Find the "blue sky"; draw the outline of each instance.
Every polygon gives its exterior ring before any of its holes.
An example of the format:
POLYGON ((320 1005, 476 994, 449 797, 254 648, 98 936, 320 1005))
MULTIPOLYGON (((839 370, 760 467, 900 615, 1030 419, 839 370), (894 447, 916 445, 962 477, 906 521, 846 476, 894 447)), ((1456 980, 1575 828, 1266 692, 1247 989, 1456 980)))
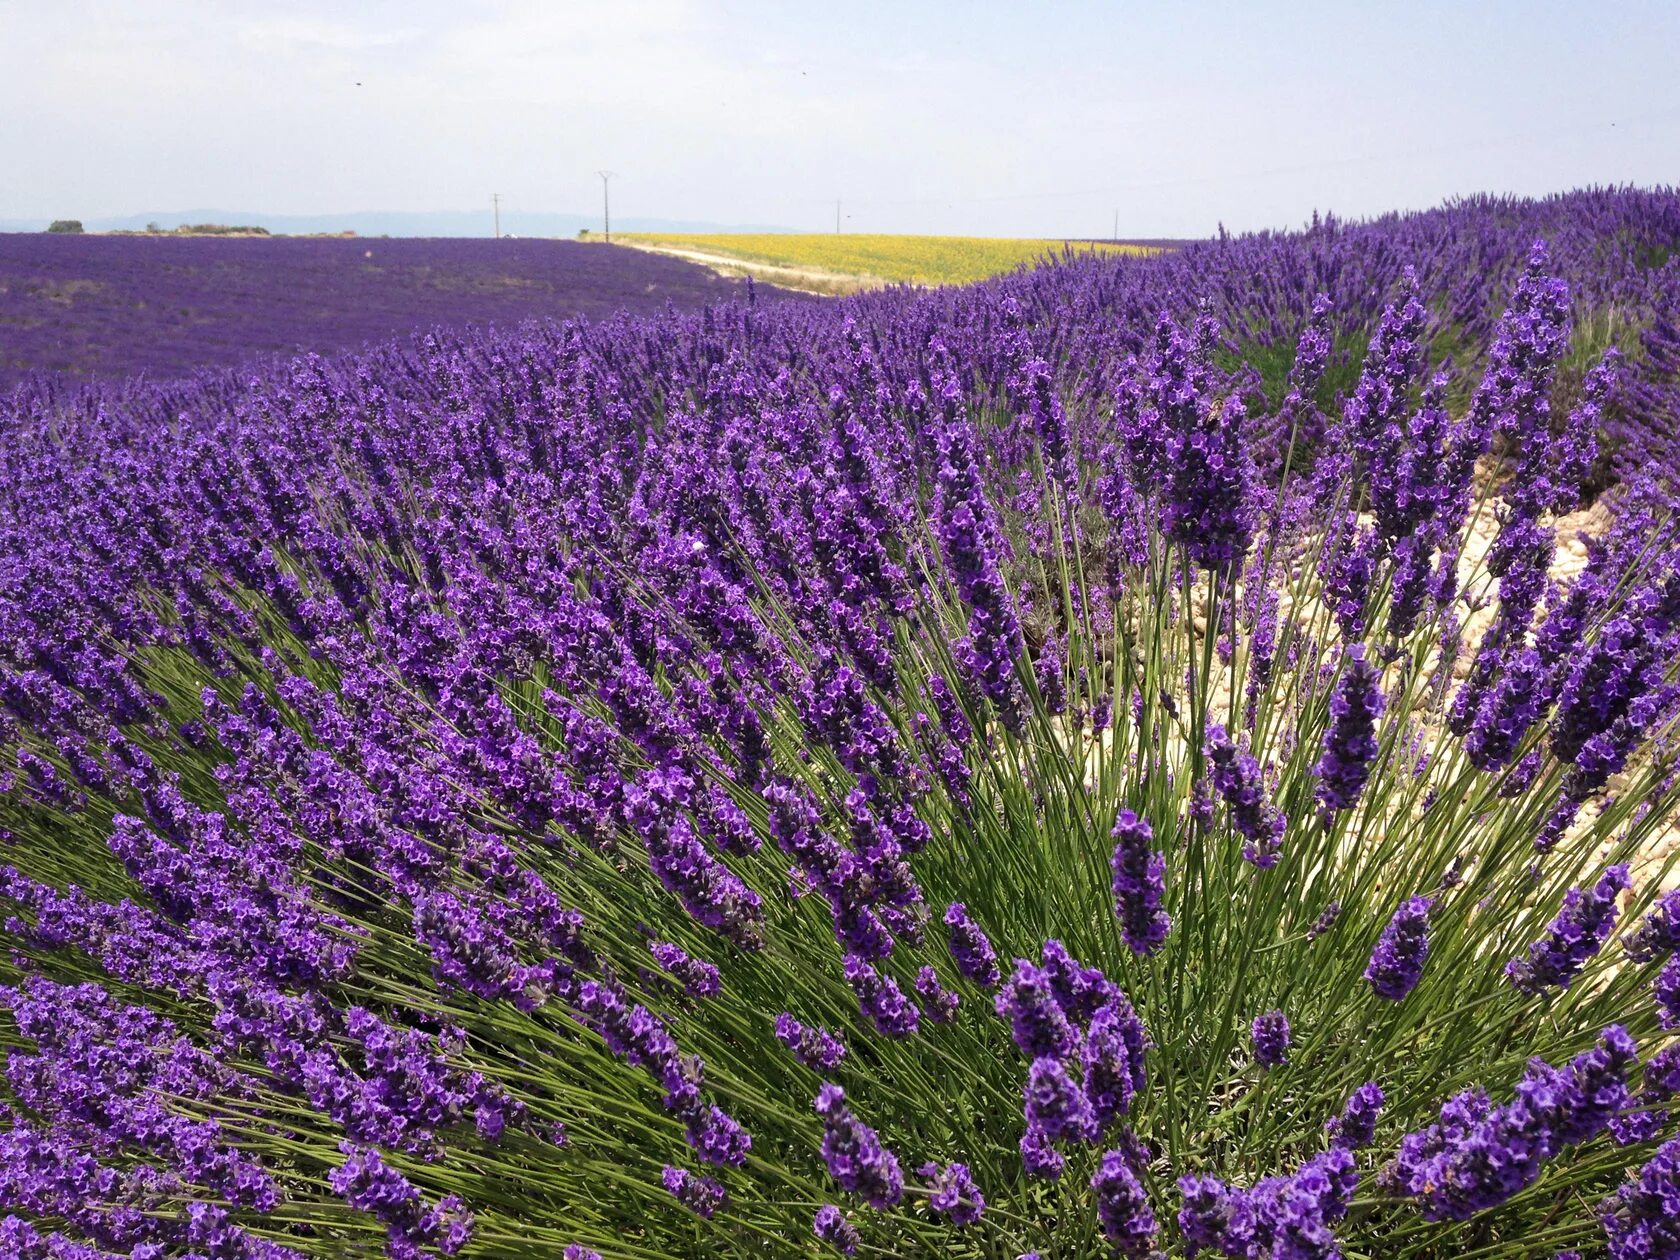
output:
POLYGON ((850 230, 1106 236, 1118 209, 1122 235, 1173 236, 1301 224, 1316 207, 1356 217, 1478 191, 1545 193, 1594 182, 1680 182, 1680 3, 955 3, 471 0, 335 3, 222 0, 0 0, 0 218, 106 215, 207 206, 285 213, 475 208, 498 190, 509 208, 588 213, 599 205, 598 167, 614 170, 614 214, 831 229, 838 196, 850 230))

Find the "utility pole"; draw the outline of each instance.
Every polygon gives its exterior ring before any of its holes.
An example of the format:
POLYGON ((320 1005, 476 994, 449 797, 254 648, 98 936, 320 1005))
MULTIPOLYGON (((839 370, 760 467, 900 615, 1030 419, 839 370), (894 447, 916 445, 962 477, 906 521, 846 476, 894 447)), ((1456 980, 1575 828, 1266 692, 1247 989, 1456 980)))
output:
POLYGON ((1115 243, 1118 243, 1118 230, 1119 212, 1116 208, 1114 215, 1114 227, 1112 239, 1115 243))
POLYGON ((500 197, 499 193, 493 193, 492 196, 494 219, 495 225, 494 231, 496 240, 500 238, 499 221, 499 205, 500 197))
POLYGON ((610 179, 614 173, 607 170, 597 170, 597 174, 603 181, 603 234, 606 242, 610 244, 610 218, 609 183, 610 179))
POLYGON ((835 229, 836 235, 841 234, 841 202, 837 197, 835 205, 835 229))

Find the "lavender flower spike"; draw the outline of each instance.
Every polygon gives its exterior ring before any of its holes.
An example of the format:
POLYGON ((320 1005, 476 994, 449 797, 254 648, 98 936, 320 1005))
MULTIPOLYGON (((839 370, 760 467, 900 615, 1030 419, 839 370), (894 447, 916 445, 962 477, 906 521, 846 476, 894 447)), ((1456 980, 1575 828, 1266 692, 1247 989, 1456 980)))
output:
POLYGON ((1120 812, 1111 833, 1115 843, 1111 864, 1113 873, 1112 888, 1125 942, 1134 953, 1141 955, 1153 953, 1166 940, 1172 921, 1162 908, 1165 859, 1151 849, 1152 831, 1150 824, 1127 808, 1120 812))
POLYGON ((1361 1149, 1370 1145, 1374 1137, 1377 1117, 1385 1101, 1384 1091, 1373 1081, 1359 1086, 1349 1098, 1340 1115, 1328 1121, 1325 1127, 1333 1146, 1350 1150, 1361 1149))
POLYGON ((1090 1186, 1095 1195, 1098 1220, 1115 1256, 1144 1257, 1153 1253, 1158 1226, 1142 1182, 1133 1166, 1133 1152, 1127 1149, 1115 1149, 1104 1152, 1097 1171, 1090 1180, 1090 1186))
POLYGON ((1346 662, 1330 699, 1331 721, 1325 735, 1322 756, 1316 768, 1319 776, 1317 799, 1326 816, 1352 807, 1358 800, 1378 751, 1374 725, 1383 708, 1379 673, 1368 659, 1363 644, 1355 643, 1346 647, 1346 662))
POLYGON ((831 1175, 843 1189, 861 1196, 872 1206, 881 1209, 896 1206, 902 1197, 902 1174, 896 1156, 883 1147, 875 1130, 862 1123, 846 1105, 844 1091, 835 1084, 823 1084, 814 1101, 814 1108, 823 1120, 822 1153, 831 1175))
POLYGON ((966 906, 958 901, 947 907, 943 921, 950 929, 950 951, 960 973, 966 978, 986 988, 993 988, 1001 981, 1001 974, 995 950, 985 933, 969 915, 966 906))
POLYGON ((1616 919, 1618 894, 1630 887, 1629 868, 1625 863, 1609 867, 1589 892, 1573 887, 1566 893, 1562 909, 1549 926, 1545 937, 1531 945, 1526 959, 1515 959, 1506 964, 1505 973, 1519 990, 1534 995, 1549 987, 1566 988, 1587 960, 1596 954, 1610 933, 1616 919))
POLYGON ((843 1255, 851 1256, 856 1254, 861 1241, 857 1227, 845 1218, 840 1208, 832 1204, 824 1204, 816 1213, 813 1222, 813 1231, 818 1238, 831 1244, 843 1255))
POLYGON ((1225 802, 1233 825, 1244 838, 1243 857, 1262 870, 1276 865, 1287 823, 1284 813, 1268 799, 1260 764, 1244 744, 1233 743, 1224 727, 1216 724, 1209 727, 1204 749, 1213 786, 1225 802))
POLYGON ((1287 1019, 1282 1010, 1273 1010, 1262 1014, 1254 1019, 1251 1026, 1251 1036, 1255 1061, 1263 1066, 1270 1067, 1281 1066, 1287 1059, 1291 1035, 1287 1019))
POLYGON ((1396 1003, 1407 997, 1417 984, 1429 952, 1427 932, 1428 918, 1434 903, 1432 898, 1413 896, 1401 904, 1379 939, 1364 975, 1379 996, 1396 1003))

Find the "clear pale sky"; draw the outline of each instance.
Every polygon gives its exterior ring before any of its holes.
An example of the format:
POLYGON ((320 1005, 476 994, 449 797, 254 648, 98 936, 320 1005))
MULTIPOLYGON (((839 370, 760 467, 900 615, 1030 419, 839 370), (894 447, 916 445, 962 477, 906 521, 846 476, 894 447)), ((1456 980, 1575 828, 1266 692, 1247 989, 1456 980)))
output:
POLYGON ((204 206, 281 213, 469 209, 485 204, 492 189, 521 210, 590 213, 599 203, 598 167, 614 170, 614 214, 831 229, 838 195, 853 231, 1106 236, 1118 209, 1122 235, 1169 237, 1301 224, 1317 207, 1356 217, 1481 190, 1539 194, 1597 182, 1680 183, 1680 2, 1661 3, 1084 3, 752 0, 416 0, 322 3, 312 0, 0 0, 0 217, 100 216, 204 206))

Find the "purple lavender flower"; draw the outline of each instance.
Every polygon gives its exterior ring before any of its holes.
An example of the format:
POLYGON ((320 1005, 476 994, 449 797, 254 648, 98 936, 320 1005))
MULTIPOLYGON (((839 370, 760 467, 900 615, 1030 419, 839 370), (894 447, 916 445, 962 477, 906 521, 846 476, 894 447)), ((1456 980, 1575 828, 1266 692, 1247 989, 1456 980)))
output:
POLYGON ((1233 825, 1245 839, 1243 858, 1261 869, 1269 869, 1277 863, 1287 822, 1284 812, 1268 799, 1260 765, 1246 747, 1232 742, 1224 727, 1216 724, 1209 727, 1204 747, 1213 786, 1225 802, 1233 825))
POLYGON ((1081 1086, 1062 1061, 1042 1056, 1032 1062, 1024 1091, 1024 1109, 1029 1131, 1040 1133, 1048 1141, 1066 1140, 1087 1141, 1095 1136, 1097 1123, 1089 1101, 1081 1086))
POLYGON ((1001 974, 995 950, 985 933, 969 915, 966 906, 959 901, 948 906, 943 921, 950 929, 950 951, 959 971, 964 977, 985 988, 993 988, 1000 982, 1001 974))
POLYGON ((1195 418, 1187 427, 1168 433, 1166 457, 1168 471, 1163 508, 1163 533, 1184 547, 1192 564, 1221 574, 1235 569, 1247 551, 1254 531, 1254 468, 1242 437, 1247 411, 1241 398, 1232 394, 1223 404, 1197 408, 1195 418))
POLYGON ((1161 908, 1165 866, 1164 858, 1151 850, 1152 830, 1149 823, 1128 809, 1122 809, 1110 834, 1115 842, 1111 863, 1112 888, 1125 942, 1134 953, 1146 956, 1159 948, 1170 931, 1171 919, 1161 908))
POLYGON ((984 1212, 985 1200, 967 1165, 955 1161, 942 1167, 930 1162, 920 1167, 919 1175, 930 1182, 929 1208, 935 1213, 947 1217, 953 1225, 963 1227, 976 1223, 984 1212))
POLYGON ((1189 1257, 1207 1248, 1243 1260, 1279 1257, 1303 1260, 1332 1260, 1341 1255, 1332 1227, 1346 1215, 1358 1178, 1351 1152, 1335 1147, 1306 1161, 1292 1175, 1264 1178, 1250 1190, 1231 1187, 1213 1176, 1182 1176, 1177 1183, 1184 1203, 1177 1217, 1189 1257))
POLYGON ((1599 1044, 1559 1070, 1538 1059, 1532 1060, 1509 1103, 1496 1107, 1482 1090, 1465 1091, 1446 1102, 1436 1123, 1404 1137, 1394 1161, 1381 1172, 1383 1188, 1417 1198, 1426 1219, 1461 1220, 1503 1203, 1538 1179, 1545 1164, 1565 1147, 1585 1142, 1608 1127, 1629 1101, 1625 1073, 1636 1060, 1633 1043, 1624 1030, 1613 1025, 1604 1030, 1599 1044))
POLYGON ((830 1174, 843 1189, 861 1196, 873 1207, 883 1209, 896 1206, 902 1197, 902 1175, 897 1157, 883 1147, 875 1130, 862 1123, 844 1102, 844 1091, 837 1085, 825 1083, 814 1100, 814 1108, 823 1121, 824 1132, 821 1149, 830 1174))
POLYGON ((1099 968, 1085 966, 1072 956, 1061 941, 1051 937, 1044 942, 1041 951, 1044 972, 1048 977, 1054 999, 1064 1015, 1074 1024, 1083 1025, 1089 1022, 1099 1008, 1112 999, 1118 991, 1099 968))
POLYGON ((1433 898, 1414 896, 1402 903, 1381 935, 1364 974, 1379 997, 1398 1002, 1407 997, 1419 981, 1429 951, 1428 918, 1434 904, 1433 898))
POLYGON ((1655 1002, 1662 1027, 1669 1030, 1680 1029, 1680 953, 1669 957, 1654 982, 1653 990, 1655 1002))
POLYGON ((914 1002, 904 995, 893 978, 878 971, 865 960, 855 955, 848 955, 844 961, 845 978, 857 996, 861 1012, 869 1017, 877 1031, 886 1037, 899 1038, 911 1036, 918 1030, 921 1015, 914 1002))
POLYGON ((1019 1148, 1027 1175, 1053 1181, 1059 1179, 1065 1168, 1065 1156, 1052 1145, 1051 1140, 1042 1130, 1029 1126, 1020 1140, 1019 1148))
POLYGON ((1116 1256, 1143 1257, 1152 1254, 1158 1226, 1142 1183, 1133 1166, 1133 1153, 1125 1148, 1105 1151, 1089 1184, 1095 1196, 1097 1214, 1104 1235, 1116 1256))
POLYGON ((933 966, 923 966, 918 972, 914 987, 922 1002, 923 1009, 929 1019, 937 1024, 949 1023, 954 1019, 959 1003, 959 994, 943 987, 933 966))
POLYGON ((1566 892, 1563 907, 1548 928, 1546 936, 1530 946, 1527 958, 1509 961, 1504 971, 1518 989, 1531 995, 1552 986, 1566 988, 1587 960, 1597 953, 1615 924, 1618 894, 1630 887, 1629 868, 1625 863, 1609 867, 1589 892, 1575 887, 1566 892))
POLYGON ((679 980, 688 994, 695 997, 714 997, 721 989, 720 975, 715 965, 689 955, 680 947, 671 942, 651 942, 649 948, 661 968, 679 980))
POLYGON ((1034 1059, 1043 1058, 1062 1059, 1074 1050, 1077 1036, 1058 1002, 1048 972, 1023 959, 1016 959, 1014 973, 993 1001, 997 1014, 1010 1021, 1014 1041, 1023 1054, 1034 1059))
POLYGON ((663 1170, 662 1183, 669 1193, 696 1215, 709 1220, 725 1202, 727 1197, 725 1188, 713 1178, 693 1174, 687 1169, 666 1165, 663 1170))
POLYGON ((1360 1085, 1349 1098, 1340 1115, 1327 1120, 1325 1127, 1333 1146, 1349 1150, 1361 1149, 1372 1144, 1378 1115, 1385 1101, 1384 1091, 1373 1081, 1360 1085))
POLYGON ((1623 937, 1623 945, 1630 959, 1636 962, 1648 962, 1661 955, 1680 951, 1680 888, 1662 895, 1637 929, 1623 937))
POLYGON ((838 1038, 821 1027, 804 1025, 789 1013, 781 1012, 775 1021, 775 1035, 802 1065, 818 1073, 831 1073, 846 1056, 845 1046, 838 1038))
POLYGON ((440 1200, 436 1207, 428 1208, 420 1191, 395 1169, 385 1164, 379 1152, 344 1141, 339 1148, 348 1158, 328 1175, 329 1184, 350 1206, 376 1217, 387 1227, 392 1249, 399 1251, 435 1244, 441 1251, 452 1245, 456 1251, 468 1240, 459 1229, 450 1228, 452 1219, 463 1214, 458 1199, 440 1200))
POLYGON ((1340 918, 1342 907, 1340 901, 1332 901, 1322 912, 1306 932, 1306 939, 1310 941, 1315 940, 1330 930, 1340 918))
POLYGON ((1099 1133, 1116 1118, 1127 1113, 1133 1101, 1143 1092, 1147 1081, 1145 1055, 1150 1043, 1146 1028, 1127 997, 1117 991, 1114 997, 1096 1012, 1090 1022, 1081 1053, 1084 1066, 1083 1090, 1090 1105, 1099 1133))
POLYGON ((841 1254, 849 1256, 855 1255, 861 1242, 859 1232, 854 1224, 845 1218, 838 1206, 825 1203, 816 1213, 813 1222, 813 1231, 817 1238, 834 1246, 841 1254))
POLYGON ((1600 1214, 1612 1260, 1649 1260, 1680 1255, 1680 1137, 1663 1144, 1632 1181, 1623 1185, 1601 1205, 1600 1214))
POLYGON ((1251 1037, 1255 1061, 1261 1065, 1269 1067, 1279 1066, 1286 1062, 1290 1040, 1290 1027, 1282 1010, 1273 1010, 1261 1014, 1254 1019, 1251 1026, 1251 1037))
POLYGON ((1330 698, 1330 724, 1324 737, 1323 754, 1317 766, 1318 779, 1317 800, 1326 815, 1350 808, 1357 802, 1378 751, 1374 725, 1383 708, 1379 673, 1367 658, 1363 644, 1354 643, 1345 648, 1344 666, 1330 698))
POLYGON ((940 457, 936 511, 940 547, 969 614, 968 633, 953 649, 975 687, 997 707, 999 718, 1008 729, 1020 731, 1025 721, 1024 694, 1015 668, 1025 649, 1016 605, 1002 577, 999 565, 999 530, 974 455, 974 435, 969 420, 963 415, 960 392, 954 377, 946 373, 938 386, 942 405, 949 415, 938 431, 940 457))
POLYGON ((580 1244, 569 1244, 563 1251, 563 1260, 602 1260, 601 1254, 580 1244))

